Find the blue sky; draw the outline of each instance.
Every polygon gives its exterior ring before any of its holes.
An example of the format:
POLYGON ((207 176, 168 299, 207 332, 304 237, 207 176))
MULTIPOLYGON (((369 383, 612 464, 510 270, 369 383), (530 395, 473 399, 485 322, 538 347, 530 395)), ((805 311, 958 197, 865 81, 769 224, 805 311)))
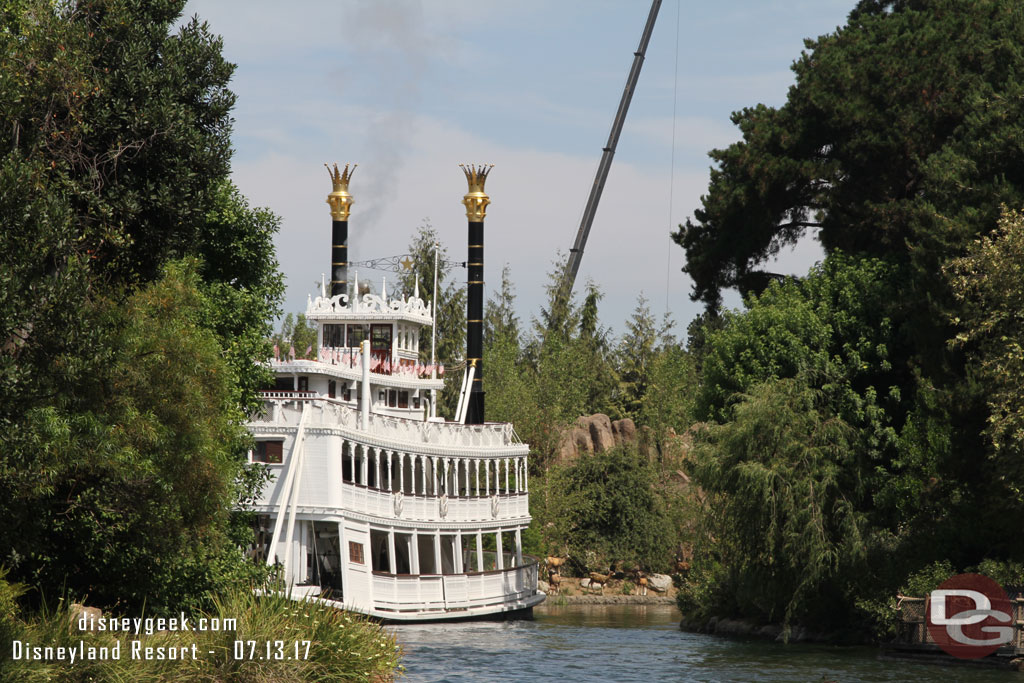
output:
MULTIPOLYGON (((486 187, 492 199, 486 223, 486 277, 489 292, 499 284, 502 265, 510 265, 524 323, 539 310, 554 258, 570 248, 649 8, 647 0, 518 0, 312 0, 286 4, 268 0, 190 0, 185 15, 197 15, 224 38, 224 55, 238 66, 231 86, 236 93, 233 179, 254 205, 269 207, 283 218, 276 249, 288 283, 285 311, 304 311, 306 298, 329 265, 330 219, 325 198, 331 187, 322 163, 359 163, 350 190, 355 199, 350 225, 350 257, 361 260, 404 253, 414 230, 426 219, 437 229, 452 259, 465 259, 464 181, 458 162, 496 164, 486 187)), ((853 0, 724 0, 700 3, 664 0, 577 281, 577 290, 590 277, 604 292, 601 321, 618 335, 642 291, 657 315, 669 309, 680 333, 701 307, 689 300, 690 280, 680 272, 685 254, 667 235, 693 212, 707 186, 710 148, 725 146, 740 137, 728 118, 732 111, 759 103, 781 105, 793 80, 789 67, 803 48, 803 39, 831 32, 844 22, 853 0)), ((776 271, 803 273, 822 253, 812 239, 781 256, 776 271)))

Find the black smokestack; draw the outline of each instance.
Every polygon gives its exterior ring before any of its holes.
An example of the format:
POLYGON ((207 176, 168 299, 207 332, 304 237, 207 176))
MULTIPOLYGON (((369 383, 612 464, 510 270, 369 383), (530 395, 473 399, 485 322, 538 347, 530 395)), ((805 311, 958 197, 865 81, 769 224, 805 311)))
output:
POLYGON ((484 190, 484 185, 488 174, 493 165, 461 165, 468 181, 469 192, 464 196, 463 203, 466 207, 468 220, 467 287, 467 373, 471 365, 475 365, 474 377, 470 391, 465 422, 469 424, 484 424, 483 364, 482 360, 483 342, 484 270, 484 220, 487 205, 491 202, 484 190))
POLYGON ((330 293, 332 297, 341 294, 345 294, 347 289, 347 255, 348 221, 332 220, 332 276, 330 293))
POLYGON ((347 251, 348 229, 348 221, 351 205, 355 202, 348 192, 348 185, 357 164, 352 165, 351 172, 347 163, 343 172, 338 170, 338 165, 334 163, 333 172, 327 167, 332 180, 333 190, 328 196, 326 201, 331 208, 332 223, 331 276, 331 296, 347 293, 347 274, 348 256, 347 251))

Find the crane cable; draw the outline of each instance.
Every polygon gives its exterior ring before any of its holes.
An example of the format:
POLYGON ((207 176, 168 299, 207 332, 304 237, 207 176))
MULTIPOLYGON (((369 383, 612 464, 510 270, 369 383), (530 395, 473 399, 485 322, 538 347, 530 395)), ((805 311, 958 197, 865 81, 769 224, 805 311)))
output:
MULTIPOLYGON (((677 20, 675 46, 674 84, 673 93, 672 122, 671 150, 670 183, 668 218, 668 224, 670 237, 673 229, 672 221, 674 192, 674 173, 676 149, 676 128, 677 106, 679 50, 680 25, 681 21, 680 0, 677 0, 677 20)), ((670 248, 666 250, 667 257, 666 264, 665 309, 666 321, 670 311, 670 290, 671 258, 673 250, 670 248)))

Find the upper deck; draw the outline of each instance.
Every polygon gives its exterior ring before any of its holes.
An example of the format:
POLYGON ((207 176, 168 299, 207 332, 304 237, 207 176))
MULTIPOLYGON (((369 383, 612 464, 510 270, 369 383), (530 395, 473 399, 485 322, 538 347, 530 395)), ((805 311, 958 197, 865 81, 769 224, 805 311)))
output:
MULTIPOLYGON (((368 293, 356 297, 352 302, 347 294, 341 294, 331 297, 321 296, 308 300, 306 318, 315 321, 345 321, 354 320, 406 322, 421 325, 432 325, 432 302, 426 302, 418 296, 395 298, 388 298, 385 281, 380 295, 368 293)), ((358 279, 354 286, 358 292, 358 279)))
POLYGON ((265 410, 251 417, 249 428, 257 435, 272 433, 292 434, 297 430, 303 414, 303 403, 310 404, 306 424, 307 428, 335 430, 342 436, 367 445, 433 455, 455 455, 485 457, 506 457, 525 456, 530 448, 521 442, 510 423, 490 423, 470 425, 441 421, 424 421, 371 413, 367 417, 367 430, 361 430, 359 411, 342 402, 324 398, 312 392, 265 392, 265 410))

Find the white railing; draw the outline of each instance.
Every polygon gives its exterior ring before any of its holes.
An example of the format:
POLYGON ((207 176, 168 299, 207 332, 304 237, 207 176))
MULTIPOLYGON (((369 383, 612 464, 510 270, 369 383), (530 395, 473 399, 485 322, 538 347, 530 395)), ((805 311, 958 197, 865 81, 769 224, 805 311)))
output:
POLYGON ((318 394, 314 392, 302 391, 262 390, 259 394, 265 399, 314 399, 318 397, 318 394))
POLYGON ((375 572, 373 576, 373 595, 374 609, 381 612, 402 613, 418 613, 448 610, 474 610, 509 604, 537 595, 538 564, 534 559, 524 566, 489 572, 442 575, 394 575, 375 572))
MULTIPOLYGON (((325 373, 348 380, 361 378, 361 367, 359 363, 333 362, 328 359, 313 359, 281 357, 268 360, 270 367, 286 372, 302 372, 325 373)), ((375 382, 387 384, 389 380, 398 382, 402 384, 430 388, 436 388, 442 386, 444 380, 443 375, 433 379, 429 370, 423 366, 386 366, 378 360, 371 368, 371 374, 375 382)))
POLYGON ((498 519, 521 519, 529 516, 528 494, 522 493, 484 497, 449 497, 445 503, 438 497, 404 494, 399 497, 396 493, 377 490, 345 482, 342 486, 341 506, 347 510, 377 517, 391 519, 395 518, 414 521, 455 522, 488 521, 498 519))
MULTIPOLYGON (((441 447, 486 448, 504 448, 522 445, 509 423, 492 423, 480 425, 464 425, 453 423, 428 422, 370 413, 367 435, 398 444, 408 444, 414 451, 417 444, 425 444, 441 447)), ((336 426, 351 430, 359 430, 359 412, 357 408, 339 404, 328 399, 316 400, 317 410, 312 411, 307 421, 308 426, 327 427, 336 426)), ((280 397, 267 395, 266 410, 252 419, 253 423, 262 425, 297 426, 301 413, 301 406, 291 403, 274 405, 276 399, 315 398, 316 394, 309 396, 298 396, 293 392, 276 392, 288 394, 280 397)))

